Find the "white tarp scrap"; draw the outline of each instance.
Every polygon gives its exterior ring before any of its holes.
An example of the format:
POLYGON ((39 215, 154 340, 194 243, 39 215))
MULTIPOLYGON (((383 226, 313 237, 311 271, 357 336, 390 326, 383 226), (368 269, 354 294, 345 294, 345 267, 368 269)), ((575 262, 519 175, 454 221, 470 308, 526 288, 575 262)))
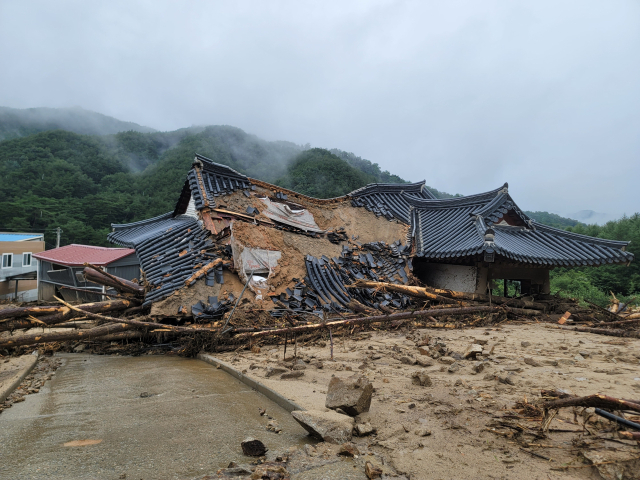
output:
POLYGON ((230 241, 235 268, 242 282, 246 283, 248 279, 248 275, 252 274, 252 278, 249 284, 249 288, 256 293, 257 299, 261 299, 268 289, 267 280, 271 276, 272 270, 276 268, 281 257, 281 252, 248 247, 238 242, 236 238, 232 235, 230 241))
POLYGON ((320 229, 316 223, 312 214, 307 210, 302 208, 298 209, 292 208, 288 205, 284 203, 274 202, 267 197, 259 199, 266 204, 267 209, 262 211, 261 213, 272 220, 292 226, 309 232, 324 233, 325 231, 320 229))

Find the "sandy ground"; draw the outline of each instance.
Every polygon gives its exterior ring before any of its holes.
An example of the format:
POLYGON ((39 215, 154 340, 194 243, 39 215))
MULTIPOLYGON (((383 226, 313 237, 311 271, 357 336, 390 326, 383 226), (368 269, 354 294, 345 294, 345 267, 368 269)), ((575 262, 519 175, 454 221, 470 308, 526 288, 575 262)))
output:
MULTIPOLYGON (((368 376, 375 388, 370 411, 356 420, 370 422, 378 432, 368 437, 354 437, 354 442, 362 452, 382 456, 395 473, 417 479, 488 478, 530 479, 577 478, 601 478, 596 468, 587 466, 579 453, 615 454, 633 458, 640 457, 640 449, 632 442, 618 441, 610 423, 594 415, 587 425, 593 436, 583 429, 584 419, 579 408, 575 417, 572 407, 563 409, 553 421, 547 438, 536 438, 529 434, 514 439, 513 430, 499 425, 505 422, 536 430, 541 418, 526 418, 513 408, 517 401, 539 402, 541 389, 565 389, 579 396, 600 393, 627 399, 640 398, 640 340, 626 339, 558 330, 549 325, 531 324, 461 330, 426 329, 371 333, 370 337, 358 341, 334 337, 334 360, 330 360, 330 346, 321 342, 313 346, 297 345, 297 356, 305 362, 304 377, 292 380, 280 380, 278 376, 265 378, 267 368, 291 364, 283 362, 283 346, 263 346, 260 352, 216 354, 220 358, 308 409, 324 409, 327 386, 331 376, 346 377, 359 373, 368 376), (409 364, 419 357, 423 363, 440 346, 451 357, 462 353, 477 340, 483 341, 486 355, 481 356, 482 372, 474 373, 475 360, 457 360, 458 371, 451 373, 447 358, 434 359, 432 366, 424 367, 431 379, 432 387, 412 385, 411 374, 423 367, 409 364), (422 355, 417 346, 425 342, 425 335, 430 341, 430 355, 422 355), (422 437, 414 433, 421 427, 427 427, 431 435, 422 437), (524 451, 522 445, 532 445, 525 449, 551 459, 547 461, 524 451), (524 361, 533 358, 541 366, 532 366, 524 361), (555 469, 565 465, 576 467, 560 471, 555 469)), ((287 359, 294 355, 293 345, 287 347, 287 359)))

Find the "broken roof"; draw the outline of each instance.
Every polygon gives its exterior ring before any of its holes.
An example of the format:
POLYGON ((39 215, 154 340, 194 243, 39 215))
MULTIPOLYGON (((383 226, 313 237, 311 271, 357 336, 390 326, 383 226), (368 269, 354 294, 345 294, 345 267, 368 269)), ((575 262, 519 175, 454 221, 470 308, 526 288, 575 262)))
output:
POLYGON ((85 262, 100 266, 108 265, 122 258, 126 257, 135 253, 135 249, 125 248, 110 248, 75 244, 65 246, 43 252, 33 254, 34 258, 62 265, 74 267, 77 266, 83 266, 85 262))
POLYGON ((510 261, 547 266, 581 266, 617 263, 627 263, 633 259, 633 254, 624 251, 629 242, 606 240, 573 233, 543 225, 530 218, 520 210, 508 193, 508 183, 501 187, 481 194, 441 200, 428 200, 405 194, 405 200, 412 206, 411 229, 415 255, 436 260, 453 261, 486 253, 501 256, 510 261))

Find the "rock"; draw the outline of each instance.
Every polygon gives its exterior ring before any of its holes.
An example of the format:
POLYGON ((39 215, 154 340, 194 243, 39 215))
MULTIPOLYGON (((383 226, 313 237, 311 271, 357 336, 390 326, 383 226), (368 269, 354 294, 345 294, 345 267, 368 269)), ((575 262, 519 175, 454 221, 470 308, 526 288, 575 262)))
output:
POLYGON ((309 444, 305 444, 304 449, 305 454, 311 457, 313 457, 317 455, 317 450, 313 446, 309 444))
POLYGON ((304 411, 295 411, 291 412, 294 419, 313 436, 320 438, 329 443, 338 444, 342 444, 351 440, 354 421, 351 417, 339 414, 333 411, 326 412, 315 410, 308 410, 304 411))
POLYGON ((432 358, 423 356, 421 356, 416 359, 416 363, 421 366, 424 367, 428 367, 432 366, 436 363, 435 362, 432 358))
POLYGON ((368 421, 365 423, 361 423, 356 425, 355 428, 356 434, 361 437, 369 435, 375 432, 375 430, 368 421))
POLYGON ((266 428, 268 431, 271 431, 276 433, 280 433, 282 431, 278 424, 276 420, 270 420, 267 425, 266 428))
POLYGON ((422 346, 418 348, 418 352, 422 355, 430 355, 429 347, 427 346, 422 346))
POLYGON ((288 372, 288 370, 284 368, 276 367, 268 367, 266 371, 265 377, 267 378, 278 375, 288 372))
POLYGON ((83 344, 79 344, 72 350, 76 353, 80 353, 84 351, 86 347, 87 346, 83 344))
POLYGON ((338 453, 339 456, 353 457, 360 454, 360 453, 357 447, 352 443, 351 442, 347 442, 347 443, 342 444, 338 453))
POLYGON ((579 353, 582 357, 587 358, 590 356, 590 352, 584 351, 580 351, 579 353))
POLYGON ((547 359, 542 361, 542 364, 545 365, 553 366, 557 367, 559 365, 558 360, 554 359, 547 359))
POLYGON ((525 348, 531 346, 531 342, 527 341, 522 341, 521 344, 521 346, 525 348))
POLYGON ((341 379, 337 377, 332 377, 329 384, 325 404, 326 407, 332 409, 340 408, 352 417, 369 411, 371 402, 371 398, 373 391, 373 386, 369 380, 363 376, 354 375, 345 379, 341 379))
POLYGON ((430 430, 425 427, 421 427, 414 431, 414 433, 418 436, 421 437, 429 436, 433 433, 430 430))
POLYGON ((425 370, 419 370, 421 371, 416 371, 411 374, 412 384, 421 386, 428 387, 432 386, 432 381, 430 377, 425 370))
POLYGON ((259 354, 261 351, 260 347, 256 345, 255 345, 251 347, 251 352, 255 354, 259 354))
POLYGON ((515 384, 512 378, 508 375, 504 376, 498 376, 496 377, 500 383, 511 385, 515 385, 515 384))
POLYGON ((466 350, 463 356, 464 356, 465 359, 475 359, 477 355, 482 354, 483 349, 481 345, 477 344, 471 344, 466 350))
POLYGON ((473 373, 476 374, 480 373, 484 370, 485 366, 484 362, 482 362, 478 361, 473 364, 472 369, 473 373))
POLYGON ((259 440, 251 438, 246 438, 241 444, 242 449, 244 454, 248 456, 263 456, 267 451, 266 446, 259 440))
POLYGON ((442 363, 450 365, 454 363, 455 363, 456 360, 453 358, 449 356, 444 356, 439 359, 439 361, 442 363))
POLYGON ((416 362, 417 361, 413 358, 408 356, 403 356, 399 359, 401 363, 409 365, 414 365, 416 362))
POLYGON ((474 339, 474 341, 475 344, 484 345, 482 346, 487 345, 488 341, 488 339, 481 339, 478 338, 474 339))
POLYGON ((539 362, 531 357, 525 357, 524 359, 524 363, 531 366, 535 367, 539 367, 542 366, 539 362))
POLYGON ((574 357, 574 360, 579 361, 583 361, 585 360, 583 356, 579 354, 574 357))
POLYGON ((366 462, 365 467, 365 473, 368 479, 373 479, 380 478, 382 474, 382 469, 377 466, 374 465, 370 462, 366 462))
POLYGON ((460 369, 460 365, 456 362, 452 364, 451 364, 448 369, 447 371, 450 373, 454 373, 458 371, 460 369))
MULTIPOLYGON (((250 476, 252 474, 252 470, 247 467, 235 465, 232 461, 231 464, 226 468, 221 469, 217 471, 217 474, 222 475, 225 477, 241 477, 245 478, 250 476)), ((126 478, 125 476, 120 478, 126 478)))
POLYGON ((288 379, 293 379, 298 378, 304 375, 304 371, 293 371, 282 374, 279 378, 284 380, 288 379))
POLYGON ((251 476, 251 480, 261 480, 265 479, 272 480, 287 480, 291 477, 285 467, 280 464, 274 463, 263 463, 265 464, 258 465, 255 470, 251 476))
POLYGON ((295 370, 302 370, 307 368, 306 365, 306 363, 302 360, 297 360, 293 366, 292 369, 295 370))

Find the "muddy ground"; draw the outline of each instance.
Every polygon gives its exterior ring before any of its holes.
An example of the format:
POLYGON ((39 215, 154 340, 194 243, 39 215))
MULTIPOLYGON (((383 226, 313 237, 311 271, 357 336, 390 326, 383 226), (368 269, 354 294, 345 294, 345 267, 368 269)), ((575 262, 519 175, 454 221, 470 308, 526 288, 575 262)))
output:
MULTIPOLYGON (((640 447, 631 441, 620 441, 611 423, 580 408, 564 408, 552 422, 546 438, 535 437, 541 418, 534 404, 539 401, 541 389, 562 389, 580 396, 601 393, 620 398, 640 399, 640 341, 558 330, 551 325, 531 324, 461 330, 424 329, 365 333, 361 340, 334 338, 334 357, 331 361, 329 339, 310 345, 297 345, 296 353, 305 363, 304 375, 298 379, 286 380, 266 376, 269 368, 292 365, 283 361, 284 346, 263 346, 259 353, 244 352, 215 355, 308 409, 323 409, 328 382, 332 376, 347 377, 356 374, 367 375, 375 387, 370 411, 356 420, 370 423, 377 431, 372 435, 353 439, 362 453, 375 455, 387 462, 388 474, 405 475, 413 479, 494 478, 525 479, 553 479, 640 478, 640 462, 599 465, 602 474, 585 459, 585 455, 597 463, 640 457, 640 447), (457 360, 471 343, 484 343, 484 355, 478 360, 457 360), (420 386, 412 384, 411 373, 425 369, 433 386, 420 386), (523 425, 525 434, 504 425, 523 425), (432 433, 420 437, 416 432, 424 433, 425 426, 432 433), (421 353, 417 345, 430 344, 421 353)), ((293 344, 287 347, 287 359, 294 355, 293 344)))

